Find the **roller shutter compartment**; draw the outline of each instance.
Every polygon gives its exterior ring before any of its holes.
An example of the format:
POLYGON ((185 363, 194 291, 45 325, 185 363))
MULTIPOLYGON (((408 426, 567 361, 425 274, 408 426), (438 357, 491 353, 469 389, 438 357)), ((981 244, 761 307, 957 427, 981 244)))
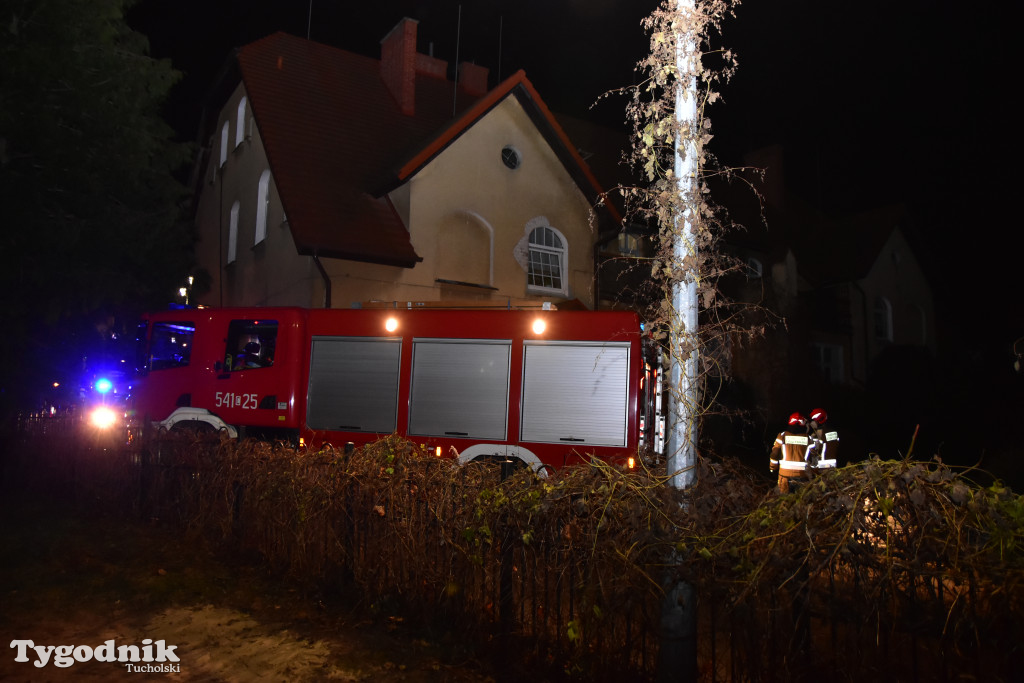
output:
POLYGON ((521 440, 529 442, 562 443, 567 445, 626 446, 629 361, 630 348, 628 343, 543 342, 527 342, 524 351, 521 440))
POLYGON ((312 430, 350 431, 389 434, 395 432, 397 409, 401 340, 390 338, 366 338, 314 337, 312 343, 308 394, 307 423, 312 430))
POLYGON ((409 435, 505 440, 507 431, 510 341, 416 339, 413 345, 412 383, 410 390, 409 435))

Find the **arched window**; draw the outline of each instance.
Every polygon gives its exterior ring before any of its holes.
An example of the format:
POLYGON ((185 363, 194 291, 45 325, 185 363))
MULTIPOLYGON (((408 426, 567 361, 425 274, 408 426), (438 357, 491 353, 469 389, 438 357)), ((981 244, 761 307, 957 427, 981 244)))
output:
POLYGON ((271 175, 270 170, 265 170, 260 177, 258 188, 258 194, 256 212, 256 223, 255 230, 254 245, 260 243, 266 239, 269 204, 269 186, 271 175))
POLYGON ((240 101, 237 109, 236 122, 235 147, 241 145, 245 138, 245 124, 247 99, 244 95, 240 101))
POLYGON ((220 166, 222 166, 226 163, 228 150, 229 126, 229 122, 225 121, 222 126, 220 140, 220 166))
POLYGON ((229 232, 228 240, 227 263, 233 263, 236 259, 237 252, 238 232, 240 204, 239 201, 235 201, 232 206, 230 211, 229 232))
POLYGON ((880 296, 875 299, 874 310, 874 316, 875 338, 879 341, 889 342, 893 341, 893 323, 892 304, 886 297, 880 296))
POLYGON ((528 243, 528 289, 543 292, 553 292, 564 294, 567 290, 565 281, 567 248, 565 240, 559 232, 550 227, 537 227, 530 232, 528 243))

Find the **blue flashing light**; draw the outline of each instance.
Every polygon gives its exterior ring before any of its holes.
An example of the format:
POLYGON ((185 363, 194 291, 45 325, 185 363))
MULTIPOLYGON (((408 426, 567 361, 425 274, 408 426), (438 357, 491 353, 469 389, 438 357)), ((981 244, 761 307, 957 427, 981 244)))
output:
POLYGON ((109 379, 105 378, 101 378, 96 381, 94 386, 97 392, 101 394, 105 394, 109 392, 113 387, 113 383, 109 379))

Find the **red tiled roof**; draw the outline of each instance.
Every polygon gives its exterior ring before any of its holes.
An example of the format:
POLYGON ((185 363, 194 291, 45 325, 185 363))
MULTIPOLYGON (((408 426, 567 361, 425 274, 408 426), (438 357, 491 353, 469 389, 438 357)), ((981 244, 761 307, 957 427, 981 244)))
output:
POLYGON ((519 98, 588 197, 602 190, 523 73, 518 73, 482 97, 470 95, 460 88, 456 96, 451 82, 419 72, 416 76, 415 115, 404 115, 380 76, 380 61, 278 32, 241 48, 236 55, 242 78, 299 253, 409 267, 422 260, 413 249, 406 229, 384 193, 410 176, 506 96, 512 93, 519 98))

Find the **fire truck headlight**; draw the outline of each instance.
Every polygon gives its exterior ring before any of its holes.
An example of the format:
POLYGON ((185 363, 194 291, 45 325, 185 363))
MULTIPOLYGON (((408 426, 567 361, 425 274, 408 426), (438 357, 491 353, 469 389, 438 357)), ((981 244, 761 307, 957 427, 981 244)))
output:
POLYGON ((635 469, 636 465, 636 459, 633 457, 629 457, 627 461, 627 469, 631 470, 635 469))
POLYGON ((543 334, 546 329, 546 324, 543 319, 537 318, 539 319, 535 319, 532 325, 532 329, 535 334, 539 335, 543 334))
POLYGON ((101 406, 94 409, 89 416, 90 423, 95 427, 101 429, 110 429, 117 421, 117 415, 113 410, 105 406, 101 406))
POLYGON ((397 330, 398 326, 398 320, 393 317, 386 319, 385 325, 385 329, 389 332, 393 332, 397 330))

